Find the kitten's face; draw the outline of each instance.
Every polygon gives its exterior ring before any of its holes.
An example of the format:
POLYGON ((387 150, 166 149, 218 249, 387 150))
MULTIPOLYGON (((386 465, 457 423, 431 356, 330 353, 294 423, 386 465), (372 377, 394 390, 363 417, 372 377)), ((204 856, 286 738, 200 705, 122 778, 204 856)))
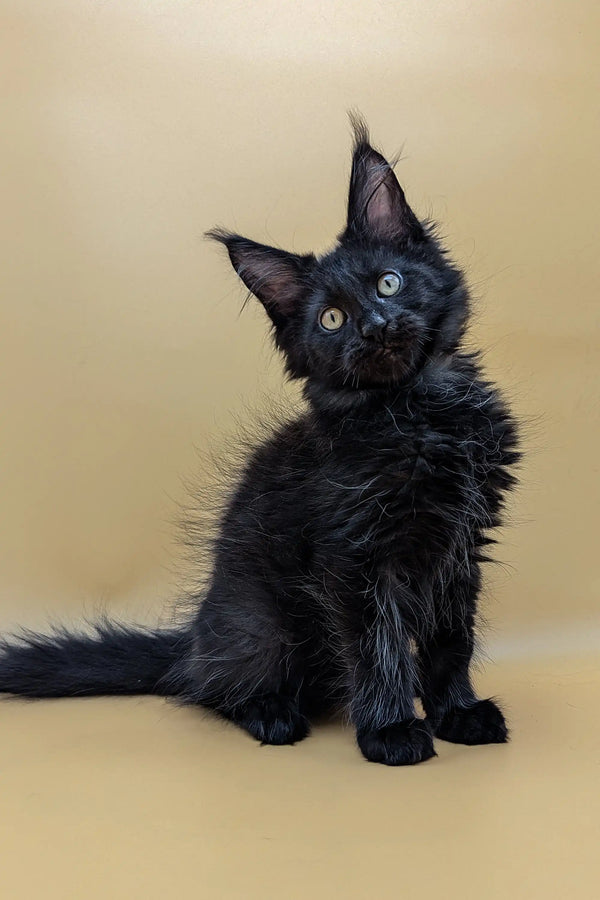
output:
POLYGON ((402 383, 419 369, 441 344, 456 340, 456 310, 461 307, 460 282, 447 271, 442 259, 427 260, 426 246, 401 248, 385 245, 356 245, 343 243, 330 254, 314 262, 308 275, 301 305, 296 319, 281 331, 278 341, 286 353, 290 370, 294 373, 348 388, 378 387, 390 383, 402 383))
POLYGON ((210 235, 226 244, 234 267, 251 292, 261 300, 274 324, 276 345, 284 352, 289 374, 336 388, 361 389, 403 384, 432 357, 455 350, 467 317, 467 298, 460 274, 450 265, 431 234, 426 231, 412 212, 389 164, 367 141, 366 129, 358 123, 349 196, 347 226, 334 250, 322 257, 292 255, 216 229, 210 235))

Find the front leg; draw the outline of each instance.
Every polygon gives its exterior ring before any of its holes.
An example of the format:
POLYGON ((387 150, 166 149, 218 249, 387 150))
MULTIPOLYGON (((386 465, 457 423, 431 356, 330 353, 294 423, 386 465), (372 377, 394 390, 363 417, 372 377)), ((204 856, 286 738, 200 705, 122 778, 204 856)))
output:
POLYGON ((358 745, 367 760, 393 766, 415 764, 435 756, 431 729, 426 721, 417 717, 414 705, 417 672, 400 606, 394 596, 383 593, 372 597, 364 612, 360 632, 356 634, 349 660, 351 687, 350 714, 356 729, 358 745))
POLYGON ((477 699, 471 683, 470 668, 474 645, 474 620, 477 596, 480 588, 479 563, 471 561, 469 573, 456 574, 447 589, 442 614, 435 630, 429 638, 420 641, 421 695, 427 718, 436 736, 447 741, 469 745, 507 742, 508 731, 503 714, 492 699, 477 699))

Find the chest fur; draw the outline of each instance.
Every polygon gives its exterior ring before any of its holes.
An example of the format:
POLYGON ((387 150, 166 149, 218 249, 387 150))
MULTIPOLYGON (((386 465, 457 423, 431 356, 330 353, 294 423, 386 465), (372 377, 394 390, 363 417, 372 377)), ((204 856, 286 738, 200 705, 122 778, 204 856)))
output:
POLYGON ((325 526, 353 546, 375 549, 403 548, 409 552, 442 554, 458 541, 464 543, 472 535, 494 525, 501 499, 503 472, 509 461, 506 457, 507 422, 503 418, 503 411, 490 395, 489 403, 406 404, 401 408, 385 407, 380 416, 368 420, 352 422, 331 445, 322 470, 325 493, 325 526))

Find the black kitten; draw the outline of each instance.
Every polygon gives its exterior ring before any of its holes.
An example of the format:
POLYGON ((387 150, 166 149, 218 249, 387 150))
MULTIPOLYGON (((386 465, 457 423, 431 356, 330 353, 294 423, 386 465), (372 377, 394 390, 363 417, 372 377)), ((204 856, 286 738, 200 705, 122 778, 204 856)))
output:
POLYGON ((354 725, 365 758, 390 765, 414 764, 434 756, 433 736, 466 744, 505 742, 508 728, 495 702, 476 698, 469 675, 481 564, 488 530, 498 524, 504 494, 515 482, 508 469, 519 459, 515 423, 493 387, 482 379, 476 358, 460 350, 469 310, 467 292, 460 273, 446 257, 432 231, 415 217, 389 164, 369 143, 365 126, 357 122, 346 226, 334 250, 320 258, 287 253, 217 229, 210 236, 223 243, 239 276, 267 310, 290 377, 303 379, 307 410, 280 429, 252 454, 222 516, 209 588, 186 626, 154 633, 102 622, 94 635, 30 635, 4 645, 0 657, 0 691, 32 696, 153 693, 173 696, 218 711, 264 743, 291 744, 307 736, 312 717, 333 709, 345 709, 354 725), (414 698, 420 697, 427 718, 417 718, 414 698))

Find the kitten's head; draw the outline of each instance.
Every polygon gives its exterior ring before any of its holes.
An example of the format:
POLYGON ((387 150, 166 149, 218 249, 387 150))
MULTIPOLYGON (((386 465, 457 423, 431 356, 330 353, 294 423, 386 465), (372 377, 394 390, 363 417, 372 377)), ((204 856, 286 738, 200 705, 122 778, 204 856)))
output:
POLYGON ((349 192, 347 224, 334 249, 322 257, 291 254, 217 228, 208 235, 226 245, 235 270, 251 292, 262 302, 273 323, 275 342, 285 356, 287 368, 292 377, 305 377, 326 387, 354 389, 377 388, 405 383, 434 357, 455 351, 461 338, 468 313, 468 298, 459 272, 447 261, 430 228, 421 224, 409 206, 390 164, 369 144, 367 129, 361 121, 354 121, 355 139, 349 192))

